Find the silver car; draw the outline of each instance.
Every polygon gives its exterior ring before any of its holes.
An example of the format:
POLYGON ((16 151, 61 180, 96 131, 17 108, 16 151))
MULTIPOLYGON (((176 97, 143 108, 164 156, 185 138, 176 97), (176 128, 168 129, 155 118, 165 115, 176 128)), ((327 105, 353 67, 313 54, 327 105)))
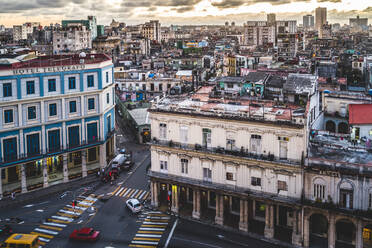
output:
POLYGON ((141 211, 142 210, 142 206, 138 200, 136 199, 129 199, 126 201, 126 205, 132 212, 133 213, 137 213, 141 211))

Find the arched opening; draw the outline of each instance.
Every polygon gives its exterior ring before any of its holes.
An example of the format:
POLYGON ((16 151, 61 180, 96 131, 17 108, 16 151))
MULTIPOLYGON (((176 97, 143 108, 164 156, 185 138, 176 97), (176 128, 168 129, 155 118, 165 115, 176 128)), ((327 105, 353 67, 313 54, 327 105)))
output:
POLYGON ((354 224, 350 221, 346 219, 343 219, 336 222, 336 248, 354 248, 355 246, 355 234, 356 232, 354 224))
POLYGON ((335 133, 336 131, 336 126, 334 122, 335 121, 329 120, 326 122, 326 129, 327 131, 335 133))
POLYGON ((349 127, 347 123, 343 122, 342 122, 338 124, 338 133, 346 134, 349 133, 349 127))
POLYGON ((328 245, 328 221, 326 217, 324 215, 320 214, 313 214, 310 218, 309 222, 310 228, 309 226, 310 232, 309 247, 315 247, 313 248, 323 247, 327 247, 328 245))

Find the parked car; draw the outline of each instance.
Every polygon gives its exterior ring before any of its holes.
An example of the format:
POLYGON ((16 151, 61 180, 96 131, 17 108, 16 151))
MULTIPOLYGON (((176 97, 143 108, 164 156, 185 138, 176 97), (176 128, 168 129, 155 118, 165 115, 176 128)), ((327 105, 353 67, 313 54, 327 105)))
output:
POLYGON ((4 224, 6 225, 0 225, 0 235, 4 235, 4 234, 8 235, 12 233, 13 233, 13 232, 12 228, 8 225, 4 224))
POLYGON ((90 241, 92 242, 97 241, 98 237, 99 239, 100 232, 96 230, 92 229, 94 228, 85 227, 77 230, 74 230, 70 235, 70 239, 80 241, 90 241))
POLYGON ((126 201, 126 205, 132 212, 133 213, 137 213, 141 211, 142 210, 142 206, 138 200, 133 198, 134 199, 129 199, 126 201))
POLYGON ((127 159, 122 166, 123 169, 125 170, 129 170, 134 164, 134 162, 129 159, 127 159))

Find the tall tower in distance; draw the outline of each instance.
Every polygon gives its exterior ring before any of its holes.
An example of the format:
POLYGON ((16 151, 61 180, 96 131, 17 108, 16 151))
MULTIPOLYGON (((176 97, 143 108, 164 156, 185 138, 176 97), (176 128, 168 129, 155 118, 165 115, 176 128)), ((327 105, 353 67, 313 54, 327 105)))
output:
POLYGON ((274 13, 270 13, 268 14, 267 15, 267 24, 270 26, 276 23, 276 14, 274 13))
POLYGON ((325 23, 326 25, 327 19, 327 9, 322 7, 319 7, 315 9, 315 27, 318 32, 320 37, 322 37, 322 28, 325 23))
POLYGON ((309 14, 310 15, 307 15, 303 16, 303 26, 306 30, 313 29, 314 27, 314 16, 309 14))

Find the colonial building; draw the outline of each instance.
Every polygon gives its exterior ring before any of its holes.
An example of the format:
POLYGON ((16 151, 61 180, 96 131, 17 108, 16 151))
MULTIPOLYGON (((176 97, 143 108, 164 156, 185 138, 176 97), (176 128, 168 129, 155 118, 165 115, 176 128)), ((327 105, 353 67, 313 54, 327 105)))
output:
POLYGON ((60 28, 53 31, 53 54, 60 54, 73 53, 81 51, 86 51, 92 48, 92 44, 91 31, 84 26, 70 26, 66 27, 60 28))
POLYGON ((113 66, 110 57, 102 54, 88 55, 45 56, 22 62, 11 60, 4 64, 0 64, 0 143, 0 194, 5 195, 15 192, 24 192, 77 178, 86 177, 88 173, 93 173, 101 167, 105 167, 106 162, 114 153, 115 141, 113 134, 115 119, 114 100, 113 66))
MULTIPOLYGON (((315 123, 319 112, 315 77, 291 75, 283 88, 287 95, 281 97, 287 102, 276 102, 255 96, 248 95, 239 97, 235 94, 229 96, 218 86, 201 87, 191 96, 165 97, 150 109, 152 139, 151 154, 152 161, 150 174, 153 205, 162 208, 170 207, 171 211, 205 221, 228 226, 247 232, 251 232, 298 245, 302 245, 302 206, 301 202, 303 179, 302 168, 307 155, 308 133, 309 127, 315 123), (293 95, 294 91, 285 90, 290 86, 295 88, 298 94, 306 95, 303 102, 293 95)), ((240 87, 237 92, 245 91, 247 85, 238 83, 240 87)))

